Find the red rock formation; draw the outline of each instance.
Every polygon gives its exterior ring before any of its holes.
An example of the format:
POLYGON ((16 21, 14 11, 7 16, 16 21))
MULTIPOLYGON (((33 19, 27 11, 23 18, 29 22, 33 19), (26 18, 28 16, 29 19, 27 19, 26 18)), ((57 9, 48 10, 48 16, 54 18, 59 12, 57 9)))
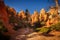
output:
POLYGON ((10 7, 9 9, 8 7, 8 11, 10 11, 10 16, 12 12, 14 16, 16 16, 16 12, 15 9, 10 7))
POLYGON ((14 33, 13 26, 12 27, 9 23, 8 15, 7 17, 6 7, 4 3, 4 1, 0 0, 0 16, 3 23, 5 27, 6 28, 7 28, 9 34, 14 33))

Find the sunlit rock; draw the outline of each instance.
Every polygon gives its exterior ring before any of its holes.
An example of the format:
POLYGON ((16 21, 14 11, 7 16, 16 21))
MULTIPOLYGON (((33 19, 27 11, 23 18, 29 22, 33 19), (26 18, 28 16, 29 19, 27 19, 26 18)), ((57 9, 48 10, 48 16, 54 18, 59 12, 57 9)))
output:
POLYGON ((41 21, 43 21, 41 20, 46 21, 47 17, 46 11, 43 9, 41 9, 39 17, 39 20, 41 21))
POLYGON ((32 14, 31 19, 32 19, 32 23, 34 23, 38 21, 39 15, 37 11, 34 11, 34 14, 32 14))
POLYGON ((52 15, 50 15, 47 22, 46 21, 46 26, 49 27, 51 26, 49 25, 55 24, 59 22, 57 17, 53 18, 52 15))
POLYGON ((11 16, 12 15, 16 16, 16 10, 15 9, 10 7, 9 9, 8 7, 8 10, 11 16))
POLYGON ((51 6, 51 7, 48 12, 50 15, 57 15, 58 13, 58 9, 55 7, 51 6))
POLYGON ((58 13, 60 13, 60 5, 58 8, 58 13))
POLYGON ((49 14, 52 15, 54 14, 55 10, 55 8, 51 6, 50 11, 49 9, 49 14))
POLYGON ((26 18, 25 12, 22 10, 21 10, 18 15, 18 16, 22 18, 26 18))
POLYGON ((47 26, 45 27, 49 27, 50 26, 49 21, 48 19, 45 25, 47 26))

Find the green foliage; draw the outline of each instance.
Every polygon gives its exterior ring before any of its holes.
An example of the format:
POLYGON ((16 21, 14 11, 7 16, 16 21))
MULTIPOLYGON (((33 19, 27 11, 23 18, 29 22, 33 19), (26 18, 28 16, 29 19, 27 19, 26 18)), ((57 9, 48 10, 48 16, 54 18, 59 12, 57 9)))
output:
POLYGON ((46 33, 48 33, 53 30, 60 31, 60 21, 59 23, 52 25, 48 28, 46 27, 37 28, 36 30, 39 32, 46 33))
POLYGON ((60 22, 56 24, 50 26, 50 29, 53 30, 60 31, 60 22))
POLYGON ((47 33, 50 29, 46 27, 41 27, 43 28, 39 28, 35 29, 38 30, 38 31, 43 33, 47 33))

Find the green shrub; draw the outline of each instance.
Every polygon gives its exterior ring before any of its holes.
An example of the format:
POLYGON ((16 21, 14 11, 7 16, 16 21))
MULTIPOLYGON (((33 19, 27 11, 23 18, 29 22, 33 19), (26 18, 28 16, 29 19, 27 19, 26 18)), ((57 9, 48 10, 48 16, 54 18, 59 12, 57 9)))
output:
POLYGON ((48 33, 53 30, 60 31, 60 21, 59 23, 52 25, 48 28, 46 27, 36 28, 37 31, 43 33, 48 33))
POLYGON ((50 29, 53 30, 60 31, 60 22, 56 24, 50 26, 50 29))
POLYGON ((41 27, 43 28, 39 28, 35 29, 39 31, 37 32, 46 33, 50 30, 50 29, 46 27, 41 27))

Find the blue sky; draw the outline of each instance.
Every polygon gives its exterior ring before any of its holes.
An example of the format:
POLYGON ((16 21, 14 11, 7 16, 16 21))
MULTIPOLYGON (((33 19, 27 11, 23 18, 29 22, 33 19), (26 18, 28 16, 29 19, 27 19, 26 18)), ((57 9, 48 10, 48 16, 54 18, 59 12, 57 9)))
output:
MULTIPOLYGON (((50 6, 55 6, 55 1, 53 0, 4 0, 5 4, 11 7, 13 7, 18 13, 20 10, 24 10, 25 12, 25 9, 28 9, 31 14, 35 11, 33 10, 37 10, 39 13, 42 8, 43 8, 47 11, 48 10, 50 6)), ((60 4, 60 1, 59 2, 60 4)))

